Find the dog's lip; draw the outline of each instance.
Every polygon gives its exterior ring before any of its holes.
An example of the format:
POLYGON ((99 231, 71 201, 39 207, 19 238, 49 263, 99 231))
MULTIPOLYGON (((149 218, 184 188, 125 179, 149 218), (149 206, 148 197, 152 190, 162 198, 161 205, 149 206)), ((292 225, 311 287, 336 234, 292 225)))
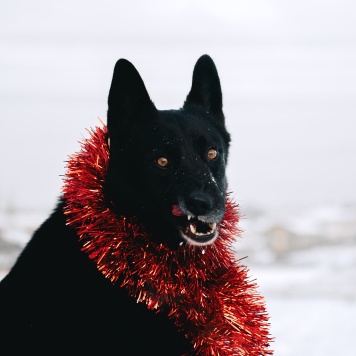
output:
POLYGON ((210 244, 215 241, 218 235, 218 222, 210 222, 204 217, 196 217, 188 212, 186 214, 178 205, 174 205, 172 208, 172 215, 179 217, 186 217, 186 219, 180 228, 180 233, 182 238, 188 242, 189 244, 202 246, 210 244))

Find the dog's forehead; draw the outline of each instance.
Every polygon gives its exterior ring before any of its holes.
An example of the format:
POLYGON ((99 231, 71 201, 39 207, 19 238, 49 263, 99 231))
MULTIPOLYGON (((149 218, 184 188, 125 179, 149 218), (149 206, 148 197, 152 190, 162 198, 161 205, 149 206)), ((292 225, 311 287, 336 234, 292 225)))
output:
POLYGON ((166 111, 159 111, 151 127, 152 135, 159 140, 168 141, 187 142, 193 140, 199 139, 203 137, 208 140, 212 139, 216 140, 219 138, 219 134, 215 127, 208 118, 186 112, 185 110, 168 110, 166 111))

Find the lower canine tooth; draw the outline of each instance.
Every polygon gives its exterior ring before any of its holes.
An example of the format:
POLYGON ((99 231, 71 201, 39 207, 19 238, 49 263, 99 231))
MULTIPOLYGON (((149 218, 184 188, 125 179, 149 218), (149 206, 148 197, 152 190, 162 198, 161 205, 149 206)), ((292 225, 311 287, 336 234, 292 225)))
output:
POLYGON ((192 224, 190 224, 189 227, 190 227, 190 231, 194 234, 196 234, 196 227, 192 224))

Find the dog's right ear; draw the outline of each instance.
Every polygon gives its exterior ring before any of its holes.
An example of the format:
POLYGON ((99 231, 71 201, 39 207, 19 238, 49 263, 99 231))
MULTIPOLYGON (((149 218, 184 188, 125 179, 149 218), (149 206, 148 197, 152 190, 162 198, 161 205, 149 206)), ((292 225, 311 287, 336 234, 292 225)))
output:
POLYGON ((125 59, 119 59, 116 63, 113 74, 108 100, 107 126, 110 134, 115 134, 119 130, 124 129, 131 121, 138 120, 144 116, 143 113, 147 113, 147 111, 156 110, 154 105, 149 96, 143 81, 140 75, 134 66, 130 62, 125 59))

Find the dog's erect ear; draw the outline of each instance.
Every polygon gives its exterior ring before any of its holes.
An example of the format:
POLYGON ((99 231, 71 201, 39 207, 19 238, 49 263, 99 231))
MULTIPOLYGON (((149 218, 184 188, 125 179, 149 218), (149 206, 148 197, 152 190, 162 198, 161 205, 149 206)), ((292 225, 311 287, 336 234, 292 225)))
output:
POLYGON ((155 110, 155 107, 149 96, 143 81, 140 75, 134 66, 130 62, 125 59, 120 59, 116 62, 108 98, 108 128, 110 132, 119 126, 119 127, 123 126, 133 120, 137 120, 141 117, 143 112, 147 112, 147 110, 155 110))
POLYGON ((198 60, 194 68, 193 74, 192 85, 191 89, 184 103, 183 108, 194 110, 199 109, 205 112, 213 114, 224 119, 222 108, 222 95, 219 77, 216 67, 211 57, 207 55, 203 55, 198 60))

